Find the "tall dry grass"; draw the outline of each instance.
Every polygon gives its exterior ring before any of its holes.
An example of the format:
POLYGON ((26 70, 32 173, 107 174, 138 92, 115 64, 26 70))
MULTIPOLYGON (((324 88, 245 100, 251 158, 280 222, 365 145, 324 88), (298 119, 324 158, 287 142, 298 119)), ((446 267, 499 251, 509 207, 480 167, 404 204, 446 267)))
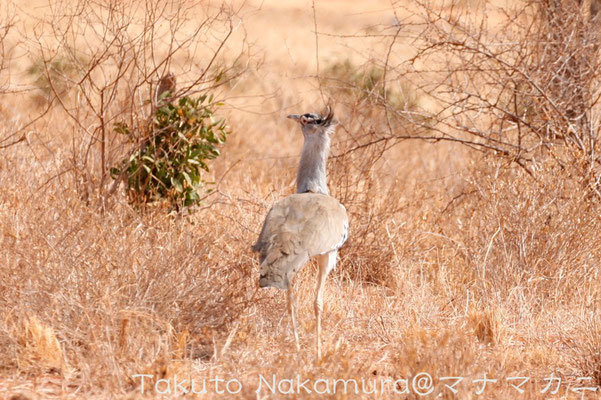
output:
MULTIPOLYGON (((575 387, 601 385, 600 330, 601 207, 588 188, 553 161, 539 164, 535 178, 512 160, 490 153, 475 152, 447 141, 395 140, 388 129, 408 135, 428 135, 434 101, 422 92, 419 80, 394 87, 397 76, 374 73, 373 60, 380 69, 393 37, 397 44, 388 64, 400 67, 412 56, 410 39, 417 30, 414 11, 382 4, 346 4, 348 14, 340 15, 340 1, 314 5, 305 2, 248 4, 239 10, 242 23, 226 47, 223 58, 233 66, 239 52, 238 39, 255 43, 263 63, 249 63, 222 92, 228 106, 223 113, 233 131, 208 177, 216 181, 216 192, 190 214, 169 215, 158 206, 140 214, 120 191, 108 197, 97 173, 100 162, 98 142, 93 142, 88 181, 73 167, 73 137, 85 144, 88 139, 64 113, 76 104, 48 107, 11 80, 0 98, 3 121, 0 140, 14 132, 25 133, 24 141, 1 150, 0 175, 0 396, 4 398, 166 398, 166 379, 206 380, 207 393, 197 398, 221 398, 210 379, 239 380, 241 387, 235 398, 421 398, 411 385, 415 376, 423 371, 435 377, 433 397, 473 399, 484 374, 498 381, 485 388, 485 398, 545 398, 546 377, 557 376, 563 380, 557 398, 581 398, 575 387), (352 233, 341 253, 338 268, 328 279, 324 299, 324 358, 315 361, 313 302, 316 267, 309 263, 295 280, 302 349, 296 353, 283 292, 257 288, 258 263, 249 249, 272 202, 292 193, 301 140, 297 127, 284 120, 287 112, 318 110, 323 106, 321 95, 334 99, 340 126, 333 139, 329 183, 332 194, 348 208, 352 233), (363 379, 369 384, 387 382, 407 394, 396 394, 390 385, 379 394, 329 393, 272 394, 265 388, 257 395, 261 375, 269 381, 274 374, 278 379, 363 379), (396 120, 386 110, 398 89, 416 91, 411 104, 400 101, 396 120), (309 29, 317 24, 319 32, 320 81, 314 80, 315 37, 309 29), (347 59, 360 75, 326 76, 347 59), (455 395, 440 377, 462 376, 455 395), (528 376, 521 395, 506 378, 528 376), (363 65, 375 80, 367 85, 360 77, 363 65), (403 18, 408 35, 393 36, 403 18), (148 375, 142 395, 140 374, 148 375), (29 117, 38 119, 21 132, 29 117)), ((16 48, 5 56, 21 85, 32 85, 31 76, 16 74, 24 62, 16 48)), ((3 39, 7 49, 23 40, 14 32, 3 39)), ((56 16, 33 7, 39 20, 56 16)), ((207 66, 200 54, 186 62, 207 66)), ((32 14, 18 21, 27 30, 32 14)), ((479 4, 459 4, 467 11, 479 4)), ((592 391, 584 398, 599 398, 592 391)), ((141 85, 140 93, 152 93, 141 85)))

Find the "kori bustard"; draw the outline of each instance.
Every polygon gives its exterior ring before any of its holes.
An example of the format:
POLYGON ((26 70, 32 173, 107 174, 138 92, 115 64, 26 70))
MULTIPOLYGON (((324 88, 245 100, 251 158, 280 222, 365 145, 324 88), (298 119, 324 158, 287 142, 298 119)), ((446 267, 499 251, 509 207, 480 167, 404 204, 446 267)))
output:
POLYGON ((304 139, 304 143, 297 175, 297 193, 278 201, 269 211, 258 239, 252 250, 260 253, 261 263, 259 285, 263 287, 274 287, 288 290, 288 309, 291 318, 297 351, 300 347, 295 312, 295 303, 293 290, 290 286, 295 273, 312 257, 316 257, 319 267, 319 273, 315 301, 317 358, 321 359, 321 316, 323 308, 323 291, 325 281, 328 275, 336 266, 338 249, 345 243, 348 235, 348 218, 345 208, 334 198, 330 196, 326 182, 326 166, 330 145, 330 136, 337 128, 329 109, 325 116, 314 113, 299 115, 291 115, 287 117, 299 122, 304 139))

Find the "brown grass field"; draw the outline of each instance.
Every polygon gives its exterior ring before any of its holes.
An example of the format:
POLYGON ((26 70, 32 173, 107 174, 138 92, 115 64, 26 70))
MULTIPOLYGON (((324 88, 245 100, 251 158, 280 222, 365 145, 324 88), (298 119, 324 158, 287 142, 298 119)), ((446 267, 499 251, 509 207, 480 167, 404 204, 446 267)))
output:
MULTIPOLYGON (((33 0, 0 5, 2 20, 12 16, 13 26, 4 40, 4 69, 0 68, 0 141, 17 131, 20 142, 0 150, 0 399, 141 399, 182 397, 174 380, 207 392, 183 397, 204 399, 391 399, 395 398, 494 399, 601 399, 601 202, 551 164, 540 163, 536 180, 510 160, 446 141, 399 140, 384 150, 344 153, 369 138, 367 124, 384 123, 384 114, 365 102, 353 101, 337 83, 316 79, 347 59, 354 66, 385 58, 390 42, 373 33, 399 25, 402 33, 387 62, 398 66, 416 54, 410 2, 322 0, 259 1, 233 5, 235 29, 216 61, 226 65, 242 52, 240 76, 214 91, 225 104, 217 110, 232 131, 205 180, 215 181, 214 192, 190 212, 170 215, 159 203, 142 212, 128 204, 123 187, 106 197, 113 180, 100 181, 98 144, 83 146, 99 125, 75 89, 49 107, 28 68, 40 58, 41 43, 51 48, 61 42, 50 27, 62 5, 33 0), (331 193, 345 205, 350 215, 350 239, 341 250, 337 268, 328 279, 324 295, 323 358, 316 361, 313 304, 317 269, 313 262, 304 267, 294 281, 302 350, 296 351, 283 290, 258 288, 259 263, 250 248, 272 203, 292 193, 303 136, 286 114, 322 110, 329 99, 341 124, 333 138, 328 180, 331 193), (347 394, 338 380, 355 380, 347 394), (426 373, 432 377, 432 393, 422 379, 426 373), (306 380, 311 394, 296 384, 306 380), (483 377, 493 380, 481 391, 483 377)), ((196 39, 204 46, 173 55, 169 68, 185 83, 207 63, 223 32, 217 19, 215 29, 196 39)), ((492 28, 502 25, 503 14, 493 7, 485 13, 477 1, 465 0, 456 6, 487 19, 492 28)), ((192 32, 196 11, 200 19, 218 9, 218 3, 205 2, 189 9, 182 33, 192 32)), ((83 34, 72 46, 94 45, 93 34, 74 24, 83 34)), ((416 93, 417 107, 433 110, 437 101, 416 93)), ((113 142, 111 161, 124 152, 123 142, 113 142)), ((156 26, 163 34, 154 39, 160 54, 168 29, 156 26)), ((130 11, 142 15, 144 2, 128 1, 130 11)), ((121 2, 89 1, 88 8, 121 2)), ((130 104, 122 101, 106 112, 117 112, 130 104)), ((138 90, 148 98, 150 91, 145 85, 138 90)), ((399 123, 393 129, 412 129, 399 123)))

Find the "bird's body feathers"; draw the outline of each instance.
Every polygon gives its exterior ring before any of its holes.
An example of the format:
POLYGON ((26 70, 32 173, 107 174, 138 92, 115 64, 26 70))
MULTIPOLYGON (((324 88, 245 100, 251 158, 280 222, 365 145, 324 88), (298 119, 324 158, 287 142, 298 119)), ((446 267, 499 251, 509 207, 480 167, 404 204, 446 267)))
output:
POLYGON ((334 198, 327 195, 315 193, 298 193, 285 198, 276 203, 269 212, 257 242, 252 249, 260 253, 261 270, 260 285, 287 289, 290 281, 294 275, 311 257, 335 251, 343 245, 348 235, 348 220, 346 209, 334 198))

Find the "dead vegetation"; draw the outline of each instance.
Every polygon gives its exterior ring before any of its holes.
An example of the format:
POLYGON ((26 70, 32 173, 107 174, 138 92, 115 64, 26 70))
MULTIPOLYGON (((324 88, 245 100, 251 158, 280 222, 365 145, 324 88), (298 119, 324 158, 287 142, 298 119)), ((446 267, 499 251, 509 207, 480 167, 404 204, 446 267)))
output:
MULTIPOLYGON (((518 395, 511 377, 530 376, 519 395, 526 399, 542 399, 551 376, 563 379, 557 397, 582 398, 575 388, 601 385, 599 331, 601 243, 601 203, 599 199, 598 40, 594 7, 566 2, 530 2, 520 8, 475 2, 382 6, 384 17, 374 18, 363 5, 351 5, 353 16, 340 16, 337 4, 300 5, 299 10, 266 2, 263 7, 162 2, 72 3, 42 8, 33 35, 24 40, 12 26, 28 22, 9 13, 0 23, 0 68, 16 78, 0 84, 0 115, 14 114, 26 103, 33 111, 8 118, 0 133, 0 347, 0 398, 138 398, 169 397, 166 384, 177 377, 207 388, 202 398, 222 398, 211 379, 238 380, 236 398, 256 398, 261 378, 366 381, 368 386, 389 382, 380 398, 419 398, 414 380, 422 372, 434 377, 432 398, 472 398, 484 375, 499 381, 485 388, 486 397, 504 399, 518 395), (292 192, 300 141, 283 117, 286 113, 319 110, 332 97, 340 126, 334 138, 329 167, 329 190, 349 209, 352 233, 324 293, 324 358, 314 361, 312 304, 315 266, 308 265, 295 280, 302 350, 295 352, 283 292, 257 288, 258 265, 249 249, 272 202, 292 192), (108 169, 128 151, 112 126, 125 121, 143 140, 156 83, 168 70, 177 75, 177 97, 213 91, 226 103, 223 113, 233 131, 206 180, 216 181, 215 192, 189 213, 170 213, 158 206, 143 214, 130 205, 121 186, 113 191, 108 169), (320 52, 340 47, 354 51, 337 58, 329 52, 316 80, 314 60, 301 63, 317 37, 297 28, 316 24, 320 52), (252 68, 250 45, 258 35, 265 41, 260 68, 252 68), (32 60, 12 50, 24 42, 39 74, 26 73, 32 60), (455 394, 440 377, 463 376, 455 394), (365 34, 347 33, 352 24, 365 26, 365 34), (142 396, 140 374, 148 375, 142 396), (30 95, 44 91, 44 103, 30 95)), ((365 398, 355 393, 301 393, 302 398, 365 398)), ((263 384, 262 398, 295 398, 268 392, 263 384)), ((584 392, 584 398, 599 398, 598 392, 584 392)))

